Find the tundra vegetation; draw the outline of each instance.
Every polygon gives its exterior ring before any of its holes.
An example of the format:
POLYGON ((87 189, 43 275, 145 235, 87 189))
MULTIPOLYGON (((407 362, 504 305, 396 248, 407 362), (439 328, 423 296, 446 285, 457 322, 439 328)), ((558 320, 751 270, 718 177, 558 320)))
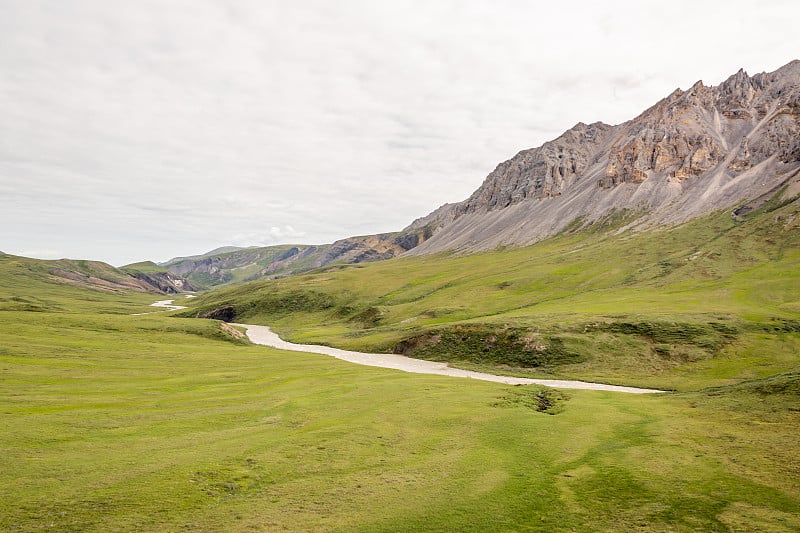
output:
POLYGON ((612 225, 563 234, 530 247, 479 254, 404 258, 366 265, 330 266, 306 275, 227 288, 176 302, 192 307, 184 311, 149 313, 153 295, 117 290, 103 291, 56 283, 39 261, 0 255, 0 365, 3 430, 0 434, 0 529, 5 531, 280 530, 345 531, 795 531, 800 529, 800 267, 799 202, 768 205, 738 221, 723 212, 664 232, 620 232, 612 225), (668 394, 638 395, 514 386, 358 366, 322 356, 251 346, 212 320, 190 317, 231 306, 237 321, 268 324, 290 340, 372 351, 396 351, 471 368, 531 376, 575 378, 675 390, 668 394))
POLYGON ((668 230, 641 232, 619 231, 625 222, 612 215, 584 231, 568 231, 532 246, 465 255, 444 254, 396 259, 379 263, 329 266, 308 274, 214 291, 194 300, 185 317, 226 309, 234 321, 269 325, 289 341, 326 344, 359 351, 392 352, 448 362, 454 366, 535 377, 574 378, 685 391, 797 370, 800 326, 800 200, 770 203, 739 220, 724 211, 668 230))

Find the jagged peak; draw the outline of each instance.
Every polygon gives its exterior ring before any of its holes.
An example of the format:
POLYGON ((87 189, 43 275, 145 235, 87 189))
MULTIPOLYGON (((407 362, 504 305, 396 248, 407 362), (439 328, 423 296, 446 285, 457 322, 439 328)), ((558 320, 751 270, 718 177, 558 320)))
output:
POLYGON ((746 82, 749 84, 751 78, 743 68, 740 68, 737 72, 726 79, 719 87, 723 87, 734 85, 740 85, 746 82))
POLYGON ((754 87, 761 88, 771 85, 776 84, 780 85, 800 83, 800 60, 793 60, 772 72, 762 72, 751 77, 751 81, 754 87))
POLYGON ((588 124, 581 121, 576 124, 572 129, 585 129, 608 128, 612 126, 601 121, 596 121, 588 124))
POLYGON ((771 84, 780 86, 800 84, 800 60, 794 60, 769 74, 762 76, 766 79, 768 79, 771 84))
POLYGON ((574 130, 583 130, 588 129, 609 127, 611 126, 600 121, 597 121, 589 124, 580 121, 567 131, 574 130))
POLYGON ((614 127, 597 120, 596 122, 589 124, 583 122, 579 122, 556 138, 545 143, 544 146, 563 140, 572 140, 577 134, 581 137, 593 137, 599 132, 607 131, 609 129, 614 127))
POLYGON ((796 59, 791 61, 785 65, 774 71, 774 74, 783 75, 787 74, 800 73, 800 60, 796 59))
POLYGON ((700 90, 701 89, 705 88, 705 86, 702 80, 698 80, 685 92, 688 94, 692 94, 700 90))

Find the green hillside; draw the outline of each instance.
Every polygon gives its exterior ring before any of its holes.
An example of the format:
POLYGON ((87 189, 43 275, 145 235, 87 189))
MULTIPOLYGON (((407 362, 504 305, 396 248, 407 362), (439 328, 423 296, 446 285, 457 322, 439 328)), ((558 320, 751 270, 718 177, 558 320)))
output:
POLYGON ((130 306, 139 304, 146 310, 146 304, 152 303, 155 295, 146 291, 146 286, 122 271, 102 262, 64 259, 48 261, 0 254, 0 311, 48 312, 53 311, 75 312, 87 310, 94 312, 118 312, 119 308, 129 312, 130 306))
MULTIPOLYGON (((175 318, 165 311, 137 317, 156 296, 133 293, 110 293, 53 283, 41 268, 48 263, 11 258, 0 262, 0 366, 3 430, 0 434, 0 530, 7 531, 604 531, 792 531, 800 528, 799 447, 795 432, 800 420, 797 371, 689 393, 643 396, 591 391, 556 391, 358 366, 323 356, 280 351, 244 344, 224 331, 217 321, 175 318)), ((413 294, 427 294, 438 264, 457 265, 468 258, 426 259, 429 279, 403 291, 407 306, 414 305, 413 294)), ((302 282, 347 279, 362 269, 348 269, 306 277, 302 282)), ((470 259, 488 273, 505 254, 470 259)), ((787 319, 795 311, 777 298, 768 309, 787 319)), ((326 300, 296 297, 293 309, 313 308, 326 300)), ((775 344, 794 342, 795 334, 762 333, 775 344)), ((735 300, 744 309, 758 309, 746 292, 735 300)), ((478 280, 463 272, 462 286, 480 287, 478 280)), ((371 268, 399 273, 403 269, 386 263, 371 268)), ((512 279, 525 279, 521 268, 512 279)))
POLYGON ((616 231, 626 217, 618 214, 596 224, 588 231, 568 232, 530 247, 459 256, 447 255, 405 258, 366 265, 335 266, 292 278, 249 284, 211 292, 195 301, 185 317, 227 306, 234 307, 237 321, 269 324, 289 339, 368 351, 397 351, 417 357, 449 361, 452 365, 526 375, 568 377, 685 390, 765 376, 798 368, 800 342, 800 201, 774 201, 741 219, 722 212, 672 229, 646 232, 616 231))

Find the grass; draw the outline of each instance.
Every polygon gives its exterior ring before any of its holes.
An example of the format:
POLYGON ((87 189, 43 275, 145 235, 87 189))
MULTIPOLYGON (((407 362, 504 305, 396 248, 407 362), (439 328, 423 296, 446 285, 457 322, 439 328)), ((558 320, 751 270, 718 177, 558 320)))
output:
POLYGON ((333 266, 305 275, 213 291, 197 299, 184 317, 231 305, 238 321, 268 324, 293 341, 327 344, 364 351, 400 352, 416 357, 447 361, 454 366, 541 377, 556 376, 682 390, 713 384, 722 385, 793 369, 798 367, 800 300, 800 200, 772 203, 738 220, 723 212, 665 231, 638 233, 601 232, 599 228, 567 233, 529 247, 461 256, 447 254, 397 259, 374 264, 333 266))
POLYGON ((0 435, 0 528, 4 531, 283 531, 635 531, 796 530, 800 525, 797 428, 798 374, 699 392, 648 397, 588 391, 559 392, 357 366, 326 357, 236 344, 213 321, 87 312, 0 312, 0 403, 5 429, 0 435))
MULTIPOLYGON (((575 377, 680 390, 662 395, 630 395, 597 391, 557 391, 364 367, 319 355, 273 350, 237 340, 216 321, 182 318, 146 307, 161 296, 57 284, 49 275, 54 263, 0 256, 0 457, 0 531, 800 531, 800 364, 800 313, 798 208, 796 203, 772 204, 737 221, 724 213, 656 236, 598 233, 566 234, 532 247, 470 256, 437 256, 325 269, 308 275, 216 291, 175 303, 194 306, 187 315, 233 305, 240 319, 269 323, 295 340, 327 342, 353 348, 394 349, 405 343, 411 352, 464 365, 531 375, 575 377)), ((69 267, 103 275, 102 265, 72 262, 69 267)))

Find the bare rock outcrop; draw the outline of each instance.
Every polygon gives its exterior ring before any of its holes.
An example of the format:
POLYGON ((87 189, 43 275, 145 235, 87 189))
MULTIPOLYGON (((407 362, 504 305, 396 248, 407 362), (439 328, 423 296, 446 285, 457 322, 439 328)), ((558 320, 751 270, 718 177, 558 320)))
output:
POLYGON ((457 211, 461 214, 499 209, 530 199, 552 198, 560 195, 587 171, 592 157, 603 143, 612 127, 598 122, 590 125, 579 123, 556 139, 546 143, 540 147, 522 151, 513 158, 500 164, 486 179, 483 185, 468 199, 457 207, 457 211))

